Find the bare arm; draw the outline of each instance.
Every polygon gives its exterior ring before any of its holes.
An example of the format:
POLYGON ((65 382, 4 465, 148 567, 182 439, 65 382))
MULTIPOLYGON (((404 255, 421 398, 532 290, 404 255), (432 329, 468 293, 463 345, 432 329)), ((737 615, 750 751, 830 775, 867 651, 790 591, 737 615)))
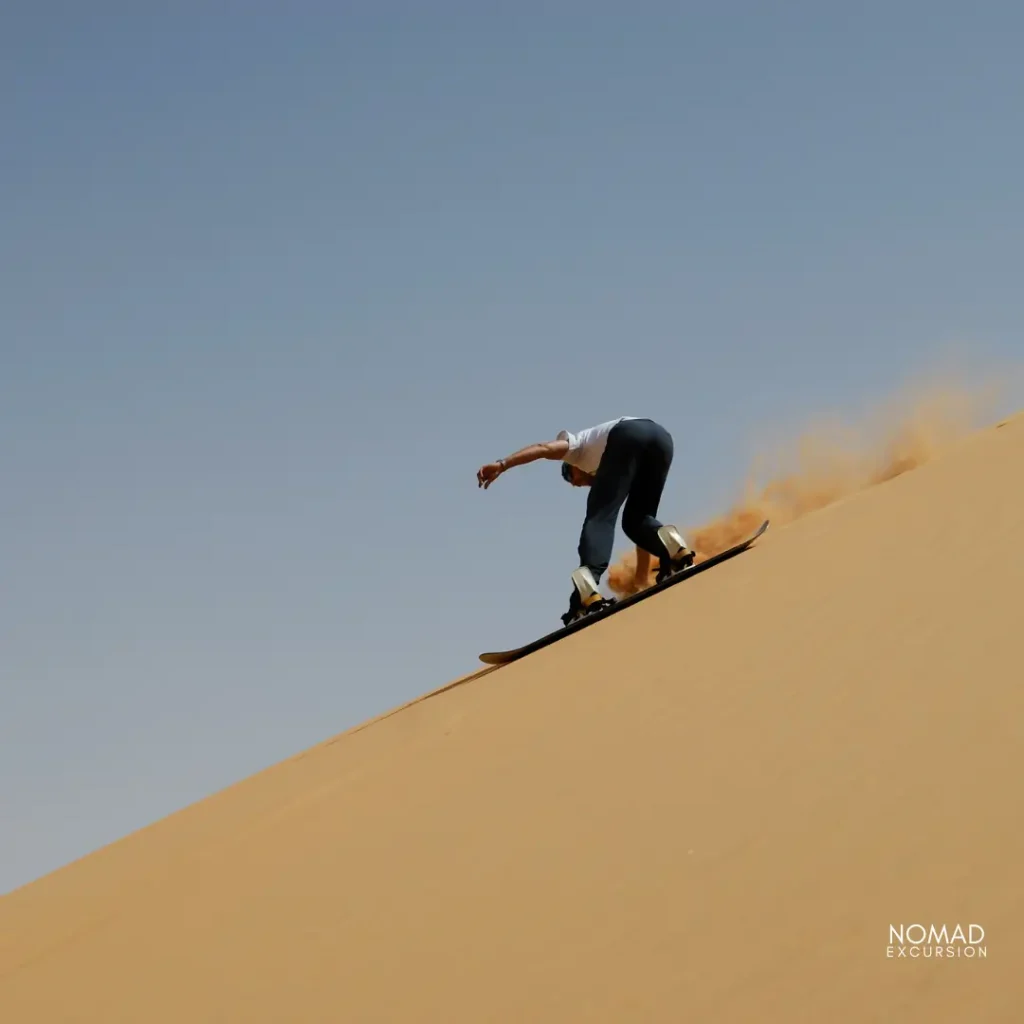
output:
POLYGON ((478 486, 485 489, 505 470, 514 466, 526 464, 540 459, 561 460, 568 451, 568 441, 556 439, 527 446, 496 462, 486 464, 477 471, 478 486))
POLYGON ((527 446, 501 460, 507 469, 517 465, 526 464, 540 459, 561 460, 568 451, 568 440, 555 440, 527 446))

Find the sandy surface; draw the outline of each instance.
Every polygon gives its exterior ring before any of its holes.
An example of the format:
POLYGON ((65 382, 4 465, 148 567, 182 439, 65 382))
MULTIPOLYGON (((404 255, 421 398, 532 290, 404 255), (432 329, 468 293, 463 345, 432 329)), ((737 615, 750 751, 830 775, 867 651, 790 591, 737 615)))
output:
POLYGON ((513 666, 484 672, 297 756, 0 900, 0 1021, 103 1024, 343 1022, 921 1022, 1019 1020, 1024 1006, 1024 640, 1024 418, 1016 417, 935 461, 770 531, 752 551, 513 666), (985 958, 888 958, 890 924, 982 925, 985 958))

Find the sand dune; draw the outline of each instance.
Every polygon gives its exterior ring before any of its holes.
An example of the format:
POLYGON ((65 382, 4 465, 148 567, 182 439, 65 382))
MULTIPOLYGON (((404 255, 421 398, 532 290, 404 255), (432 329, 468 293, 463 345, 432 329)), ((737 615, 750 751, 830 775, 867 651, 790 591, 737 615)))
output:
POLYGON ((511 666, 483 672, 299 755, 5 897, 0 903, 0 1020, 14 1024, 213 1022, 719 1022, 1014 1021, 1024 1005, 1024 884, 1022 611, 1024 584, 1024 416, 963 440, 910 472, 852 490, 844 499, 774 526, 754 549, 700 577, 511 666), (982 927, 981 948, 953 941, 954 957, 889 957, 890 926, 982 927))

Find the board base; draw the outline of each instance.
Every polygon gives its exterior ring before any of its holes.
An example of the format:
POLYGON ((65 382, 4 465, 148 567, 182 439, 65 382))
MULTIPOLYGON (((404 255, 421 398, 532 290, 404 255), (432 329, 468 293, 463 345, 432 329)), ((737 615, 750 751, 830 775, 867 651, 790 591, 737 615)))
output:
POLYGON ((617 600, 598 611, 577 620, 568 625, 536 639, 521 647, 506 651, 488 652, 479 655, 480 661, 486 664, 497 665, 509 663, 550 645, 568 636, 592 625, 626 608, 648 599, 741 553, 753 544, 768 528, 770 521, 766 519, 751 536, 725 550, 675 574, 662 582, 621 600, 617 600))

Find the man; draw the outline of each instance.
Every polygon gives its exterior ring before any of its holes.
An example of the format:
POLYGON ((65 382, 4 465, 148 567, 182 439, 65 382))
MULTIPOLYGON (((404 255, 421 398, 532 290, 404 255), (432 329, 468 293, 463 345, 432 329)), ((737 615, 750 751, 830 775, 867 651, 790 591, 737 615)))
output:
POLYGON ((579 568, 572 573, 573 590, 568 611, 561 619, 565 625, 608 604, 597 587, 610 562, 618 513, 623 506, 622 530, 636 546, 637 558, 634 587, 639 590, 647 584, 652 554, 659 559, 658 582, 692 563, 695 557, 674 525, 663 525, 656 516, 674 452, 673 439, 664 427, 650 419, 623 416, 574 433, 562 429, 555 440, 534 444, 478 469, 478 486, 486 489, 507 469, 541 459, 560 460, 563 478, 572 485, 590 487, 578 548, 579 568))

